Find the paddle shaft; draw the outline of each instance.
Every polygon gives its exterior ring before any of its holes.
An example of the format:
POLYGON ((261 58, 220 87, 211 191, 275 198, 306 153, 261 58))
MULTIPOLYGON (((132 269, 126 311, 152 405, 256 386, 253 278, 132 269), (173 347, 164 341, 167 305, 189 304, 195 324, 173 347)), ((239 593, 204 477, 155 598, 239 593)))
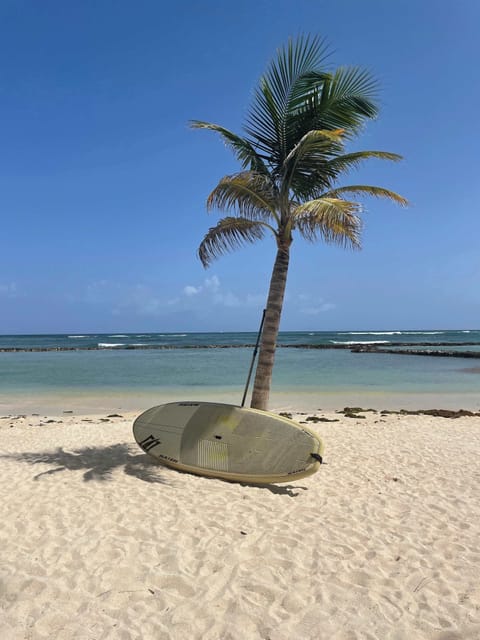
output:
POLYGON ((263 328, 265 318, 265 314, 266 310, 263 310, 262 318, 253 355, 249 370, 245 388, 241 404, 241 407, 244 407, 247 394, 254 365, 263 328))

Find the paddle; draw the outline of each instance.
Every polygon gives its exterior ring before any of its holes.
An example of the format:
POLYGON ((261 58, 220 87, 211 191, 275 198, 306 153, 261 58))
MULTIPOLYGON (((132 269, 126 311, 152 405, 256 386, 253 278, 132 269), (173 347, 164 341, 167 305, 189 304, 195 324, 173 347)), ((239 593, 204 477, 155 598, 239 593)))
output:
POLYGON ((254 365, 263 328, 265 318, 265 314, 266 310, 263 310, 262 318, 260 326, 257 337, 256 345, 254 350, 250 367, 242 400, 241 407, 244 407, 247 394, 254 365))

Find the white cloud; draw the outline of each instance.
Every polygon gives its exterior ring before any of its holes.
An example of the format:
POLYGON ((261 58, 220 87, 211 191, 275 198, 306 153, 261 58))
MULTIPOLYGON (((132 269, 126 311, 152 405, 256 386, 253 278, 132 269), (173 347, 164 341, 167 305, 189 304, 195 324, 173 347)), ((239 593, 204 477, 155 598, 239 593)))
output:
POLYGON ((214 274, 211 278, 207 278, 204 283, 206 289, 211 290, 209 291, 217 292, 220 288, 220 282, 219 278, 215 275, 214 274))
POLYGON ((203 284, 197 286, 191 285, 186 285, 183 289, 183 294, 187 296, 194 296, 199 294, 203 292, 208 292, 215 293, 220 290, 220 282, 219 278, 215 274, 213 276, 204 280, 203 284))
MULTIPOLYGON (((184 285, 176 295, 170 292, 163 294, 162 290, 143 283, 129 284, 102 279, 91 282, 81 291, 67 294, 67 300, 76 303, 80 302, 99 307, 109 309, 111 314, 117 317, 126 314, 132 314, 139 316, 161 317, 165 315, 199 313, 205 315, 205 313, 211 314, 215 308, 217 316, 221 312, 221 308, 227 309, 238 308, 260 308, 266 301, 265 294, 249 293, 238 294, 228 289, 223 289, 219 276, 213 275, 198 283, 184 285)), ((0 289, 0 294, 6 290, 5 286, 0 289)))
POLYGON ((198 294, 202 291, 202 287, 197 287, 190 285, 188 285, 184 287, 183 292, 186 296, 193 296, 198 294))
POLYGON ((229 308, 242 307, 250 307, 259 306, 265 303, 265 294, 254 294, 250 293, 240 296, 229 290, 224 290, 218 275, 214 275, 205 279, 201 284, 195 285, 186 285, 182 290, 182 295, 171 301, 172 306, 174 304, 179 307, 185 307, 186 304, 193 305, 197 308, 201 305, 216 305, 229 308))

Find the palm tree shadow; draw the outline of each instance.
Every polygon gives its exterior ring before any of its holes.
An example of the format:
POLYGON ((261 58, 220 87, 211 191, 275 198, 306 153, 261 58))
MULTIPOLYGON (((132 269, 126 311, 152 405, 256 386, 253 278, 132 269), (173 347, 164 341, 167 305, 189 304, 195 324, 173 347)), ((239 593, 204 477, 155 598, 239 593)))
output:
POLYGON ((33 480, 38 481, 42 476, 49 475, 63 471, 83 471, 83 481, 107 481, 112 479, 114 469, 122 468, 125 474, 146 482, 165 484, 165 480, 158 475, 158 470, 161 466, 144 453, 135 455, 131 453, 132 444, 124 443, 104 447, 86 447, 66 452, 61 446, 52 451, 38 452, 25 452, 6 455, 1 455, 0 458, 14 460, 34 465, 41 464, 55 466, 34 476, 33 480))

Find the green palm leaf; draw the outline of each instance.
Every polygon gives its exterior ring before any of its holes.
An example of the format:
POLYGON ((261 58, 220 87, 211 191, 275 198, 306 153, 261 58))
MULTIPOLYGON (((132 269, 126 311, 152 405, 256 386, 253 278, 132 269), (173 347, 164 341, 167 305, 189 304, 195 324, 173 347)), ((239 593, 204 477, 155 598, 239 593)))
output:
POLYGON ((203 129, 208 129, 217 132, 222 138, 227 146, 232 149, 235 155, 243 167, 269 176, 268 170, 262 158, 249 141, 237 135, 225 128, 215 124, 196 120, 194 120, 189 123, 192 128, 203 129))
POLYGON ((330 158, 328 163, 330 168, 337 176, 342 173, 354 168, 358 168, 365 161, 373 158, 392 161, 395 162, 402 160, 402 156, 394 153, 382 151, 367 150, 363 151, 349 153, 330 158))
POLYGON ((378 108, 376 104, 376 100, 378 89, 378 84, 368 71, 355 67, 340 67, 334 73, 330 82, 325 84, 321 99, 321 106, 319 110, 315 128, 330 129, 344 128, 348 137, 357 134, 367 120, 376 118, 378 114, 378 108))
POLYGON ((277 58, 271 64, 262 78, 256 91, 245 130, 259 149, 281 161, 289 152, 289 117, 296 112, 305 99, 305 95, 310 93, 313 85, 320 86, 326 74, 319 70, 325 60, 327 49, 323 40, 317 37, 313 38, 302 36, 295 41, 290 38, 287 45, 277 51, 277 58))
POLYGON ((311 129, 345 129, 347 138, 354 137, 368 119, 375 118, 379 112, 375 102, 376 88, 376 82, 369 73, 355 67, 338 69, 334 74, 323 74, 322 81, 312 79, 310 91, 306 91, 303 97, 303 101, 292 114, 292 121, 289 127, 293 137, 297 139, 311 129))
POLYGON ((335 172, 329 170, 328 161, 332 154, 343 152, 343 144, 342 140, 343 130, 330 131, 324 130, 312 130, 305 134, 287 156, 283 164, 284 168, 283 175, 283 189, 286 194, 291 189, 297 198, 299 194, 309 197, 310 193, 310 177, 314 178, 313 185, 317 187, 321 185, 324 188, 328 188, 335 177, 335 172))
POLYGON ((210 228, 200 245, 198 251, 199 257, 204 267, 210 266, 211 261, 233 250, 246 243, 252 243, 263 238, 266 227, 271 230, 275 235, 273 228, 263 222, 249 220, 237 217, 227 217, 220 220, 215 227, 210 228))

